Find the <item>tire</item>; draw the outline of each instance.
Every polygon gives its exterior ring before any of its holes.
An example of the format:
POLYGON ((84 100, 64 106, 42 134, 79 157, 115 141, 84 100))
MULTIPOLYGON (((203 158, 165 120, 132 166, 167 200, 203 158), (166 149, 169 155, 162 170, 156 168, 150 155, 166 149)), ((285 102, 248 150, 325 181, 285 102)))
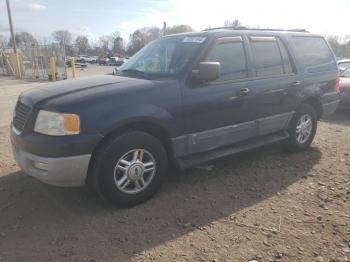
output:
POLYGON ((146 201, 152 197, 158 190, 167 171, 168 165, 167 153, 160 141, 156 138, 148 133, 137 131, 129 131, 111 139, 99 150, 93 164, 93 183, 95 188, 100 195, 117 206, 124 207, 130 207, 146 201))
POLYGON ((315 111, 313 107, 307 104, 302 104, 296 111, 289 125, 288 129, 289 137, 285 144, 288 151, 295 152, 299 152, 304 150, 308 148, 312 142, 315 136, 317 129, 317 116, 315 111), (311 123, 311 128, 309 131, 308 124, 305 123, 311 123), (301 122, 304 125, 301 129, 301 122))

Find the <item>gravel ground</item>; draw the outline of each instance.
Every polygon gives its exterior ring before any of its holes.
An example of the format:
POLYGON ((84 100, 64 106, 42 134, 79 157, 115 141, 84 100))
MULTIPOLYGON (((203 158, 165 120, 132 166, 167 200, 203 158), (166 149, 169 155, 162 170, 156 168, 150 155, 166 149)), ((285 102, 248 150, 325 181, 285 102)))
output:
POLYGON ((10 83, 0 85, 0 102, 8 101, 1 109, 2 121, 0 125, 0 261, 154 261, 334 261, 350 261, 350 112, 338 113, 321 122, 314 142, 309 150, 295 154, 286 153, 278 145, 266 147, 218 160, 204 167, 172 172, 158 194, 147 203, 128 209, 116 209, 102 201, 92 192, 84 188, 78 189, 57 188, 45 185, 29 177, 19 170, 11 155, 8 124, 15 99, 10 99, 16 93, 9 94, 3 90, 23 90, 33 86, 15 82, 12 89, 10 83))

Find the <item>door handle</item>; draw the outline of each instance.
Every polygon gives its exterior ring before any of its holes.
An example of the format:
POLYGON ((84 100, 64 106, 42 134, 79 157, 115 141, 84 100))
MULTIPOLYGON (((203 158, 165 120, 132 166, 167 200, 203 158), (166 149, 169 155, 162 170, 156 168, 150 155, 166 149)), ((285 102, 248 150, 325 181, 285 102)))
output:
POLYGON ((296 81, 290 84, 292 85, 289 86, 296 87, 297 87, 301 85, 301 81, 296 81))
POLYGON ((248 88, 241 88, 238 93, 239 96, 246 96, 250 91, 250 89, 248 88))

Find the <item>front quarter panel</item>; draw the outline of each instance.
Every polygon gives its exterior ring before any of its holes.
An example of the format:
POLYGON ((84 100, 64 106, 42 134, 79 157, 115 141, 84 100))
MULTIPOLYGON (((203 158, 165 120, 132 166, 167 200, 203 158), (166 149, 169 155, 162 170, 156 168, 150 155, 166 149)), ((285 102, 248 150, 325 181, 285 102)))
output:
POLYGON ((182 113, 180 103, 180 90, 178 81, 159 81, 151 87, 143 88, 106 97, 101 101, 95 102, 88 106, 80 113, 83 129, 90 133, 99 133, 104 136, 113 131, 128 124, 142 122, 152 123, 161 127, 168 133, 170 137, 174 137, 180 134, 183 130, 182 113))

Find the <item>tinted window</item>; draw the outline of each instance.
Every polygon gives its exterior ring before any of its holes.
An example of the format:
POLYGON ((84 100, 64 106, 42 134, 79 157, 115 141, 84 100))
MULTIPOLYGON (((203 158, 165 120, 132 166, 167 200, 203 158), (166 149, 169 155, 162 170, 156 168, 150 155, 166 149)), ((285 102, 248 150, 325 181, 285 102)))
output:
POLYGON ((238 79, 247 77, 246 64, 245 54, 243 44, 242 42, 227 42, 223 43, 219 43, 214 46, 207 56, 206 61, 215 62, 220 62, 220 76, 219 81, 224 81, 238 79))
POLYGON ((328 46, 323 38, 319 37, 309 37, 305 36, 305 37, 296 36, 292 38, 295 50, 295 53, 297 60, 307 72, 319 72, 331 70, 336 70, 336 64, 332 53, 328 46))
POLYGON ((293 69, 291 64, 290 57, 285 46, 279 38, 278 41, 277 39, 280 50, 283 61, 283 65, 284 73, 288 74, 293 72, 293 69))
POLYGON ((258 77, 259 76, 279 75, 284 73, 282 59, 278 44, 274 37, 251 37, 251 46, 255 62, 256 73, 258 77))

